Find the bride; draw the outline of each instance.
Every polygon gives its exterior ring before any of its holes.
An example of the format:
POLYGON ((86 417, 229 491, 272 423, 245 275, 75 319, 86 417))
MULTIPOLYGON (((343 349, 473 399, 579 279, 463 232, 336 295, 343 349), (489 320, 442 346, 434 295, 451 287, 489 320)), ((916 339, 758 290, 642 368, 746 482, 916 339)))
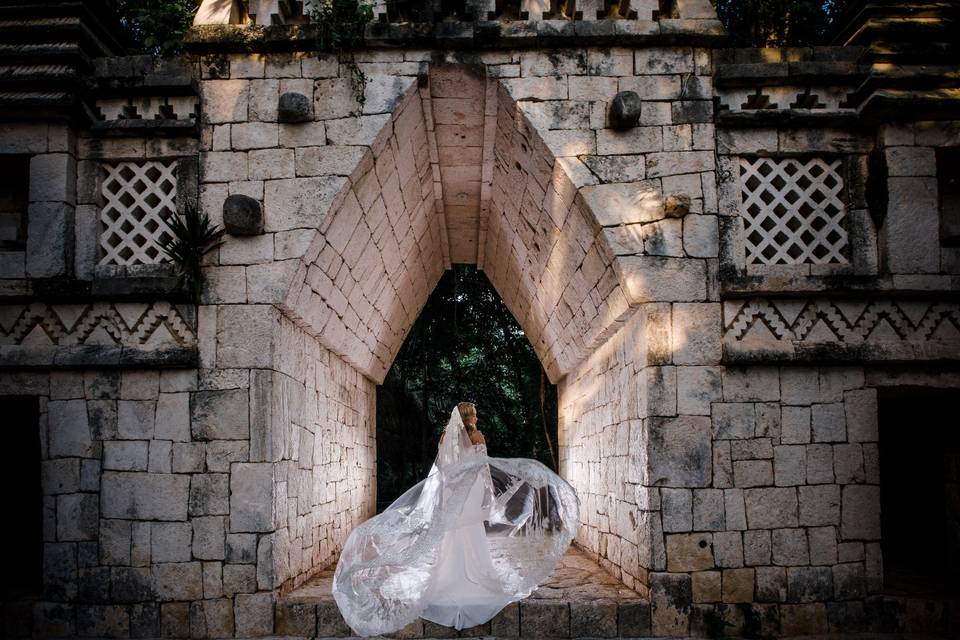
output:
POLYGON ((427 477, 406 492, 380 514, 359 525, 350 533, 336 567, 332 592, 345 620, 358 635, 369 636, 394 632, 421 618, 460 630, 487 622, 508 604, 526 597, 551 573, 574 537, 578 519, 579 501, 572 487, 543 464, 527 458, 488 458, 484 437, 476 427, 477 413, 473 403, 461 402, 453 409, 440 440, 437 456, 427 477))

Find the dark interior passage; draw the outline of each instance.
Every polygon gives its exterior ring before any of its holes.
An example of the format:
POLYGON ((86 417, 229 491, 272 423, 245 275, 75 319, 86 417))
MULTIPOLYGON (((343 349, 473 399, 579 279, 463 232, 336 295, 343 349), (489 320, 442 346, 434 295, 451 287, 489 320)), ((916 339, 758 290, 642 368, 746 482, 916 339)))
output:
POLYGON ((10 551, 5 562, 2 599, 8 601, 40 594, 42 583, 42 537, 43 501, 41 482, 41 454, 38 423, 39 407, 37 397, 3 397, 0 404, 3 408, 6 445, 6 462, 0 466, 7 504, 8 524, 6 528, 6 548, 10 551))
POLYGON ((490 456, 533 458, 557 470, 557 394, 555 385, 550 384, 530 342, 482 271, 473 266, 457 264, 444 273, 410 331, 382 385, 377 387, 377 502, 378 512, 426 476, 436 455, 440 432, 446 424, 451 410, 459 401, 475 402, 478 414, 478 429, 484 434, 490 456))
POLYGON ((960 593, 960 419, 958 413, 960 394, 957 390, 941 390, 898 388, 881 393, 879 400, 882 547, 885 591, 918 594, 960 593))

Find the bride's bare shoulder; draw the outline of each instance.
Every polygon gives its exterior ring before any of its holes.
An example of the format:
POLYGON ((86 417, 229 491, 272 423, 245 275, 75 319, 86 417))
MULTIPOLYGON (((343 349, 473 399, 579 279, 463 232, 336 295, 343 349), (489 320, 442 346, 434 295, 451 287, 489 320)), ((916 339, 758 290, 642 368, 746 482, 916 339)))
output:
POLYGON ((478 430, 474 430, 470 435, 470 439, 473 445, 481 444, 485 444, 485 439, 482 433, 478 430))

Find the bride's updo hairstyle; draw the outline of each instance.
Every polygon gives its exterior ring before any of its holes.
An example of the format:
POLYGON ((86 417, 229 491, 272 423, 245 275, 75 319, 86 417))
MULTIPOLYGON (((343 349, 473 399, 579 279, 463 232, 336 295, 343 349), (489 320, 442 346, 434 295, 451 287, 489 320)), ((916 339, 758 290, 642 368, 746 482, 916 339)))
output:
POLYGON ((459 402, 457 408, 463 422, 468 431, 474 430, 477 427, 468 425, 468 418, 477 416, 476 408, 474 404, 470 402, 459 402))

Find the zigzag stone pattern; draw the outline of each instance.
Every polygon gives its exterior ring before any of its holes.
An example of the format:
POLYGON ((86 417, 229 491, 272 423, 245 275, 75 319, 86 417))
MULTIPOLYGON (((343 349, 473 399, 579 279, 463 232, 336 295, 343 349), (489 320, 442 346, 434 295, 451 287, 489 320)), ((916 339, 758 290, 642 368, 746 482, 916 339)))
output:
POLYGON ((106 345, 145 348, 176 346, 187 347, 196 345, 196 333, 178 308, 169 302, 160 301, 151 303, 120 303, 96 302, 89 304, 50 304, 39 302, 26 305, 0 305, 0 345, 30 346, 106 345))
POLYGON ((822 298, 788 299, 755 298, 746 300, 729 300, 724 302, 723 327, 725 343, 765 342, 782 341, 816 343, 833 342, 853 345, 866 343, 931 342, 956 343, 960 335, 960 303, 932 300, 880 298, 870 299, 833 299, 822 298))

